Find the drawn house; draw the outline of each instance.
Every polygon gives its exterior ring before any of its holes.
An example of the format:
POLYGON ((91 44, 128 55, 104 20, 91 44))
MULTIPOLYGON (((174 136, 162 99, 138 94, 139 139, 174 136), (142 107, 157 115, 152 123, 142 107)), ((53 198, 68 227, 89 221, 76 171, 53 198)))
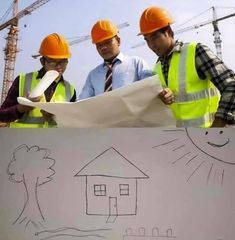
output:
POLYGON ((117 216, 137 215, 138 182, 139 179, 149 178, 146 174, 137 167, 120 153, 115 148, 111 147, 100 154, 83 167, 74 177, 86 177, 86 214, 91 215, 108 216, 106 222, 110 223, 115 222, 117 216))

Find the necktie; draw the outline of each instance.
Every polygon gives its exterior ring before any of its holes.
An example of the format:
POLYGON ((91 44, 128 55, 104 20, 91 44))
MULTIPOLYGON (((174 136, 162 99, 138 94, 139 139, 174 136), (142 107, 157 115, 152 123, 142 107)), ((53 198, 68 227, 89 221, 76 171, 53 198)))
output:
POLYGON ((105 82, 104 92, 107 92, 112 90, 112 68, 116 61, 114 61, 111 63, 106 62, 106 65, 108 68, 106 75, 105 82))

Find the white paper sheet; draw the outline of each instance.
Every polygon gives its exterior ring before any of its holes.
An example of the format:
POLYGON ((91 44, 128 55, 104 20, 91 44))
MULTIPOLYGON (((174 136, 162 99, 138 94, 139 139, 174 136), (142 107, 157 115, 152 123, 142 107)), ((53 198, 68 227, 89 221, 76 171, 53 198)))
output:
POLYGON ((235 240, 235 190, 234 186, 235 178, 235 129, 223 128, 219 129, 213 128, 206 129, 194 128, 185 129, 137 128, 84 128, 34 129, 17 129, 1 128, 0 133, 0 239, 5 240, 235 240))
POLYGON ((23 98, 18 98, 19 103, 40 108, 55 115, 55 119, 59 127, 152 127, 171 126, 175 126, 175 122, 173 118, 169 107, 162 103, 162 101, 158 98, 158 94, 163 90, 160 83, 156 76, 154 76, 132 84, 126 87, 123 87, 101 95, 73 103, 53 103, 31 102, 23 98))

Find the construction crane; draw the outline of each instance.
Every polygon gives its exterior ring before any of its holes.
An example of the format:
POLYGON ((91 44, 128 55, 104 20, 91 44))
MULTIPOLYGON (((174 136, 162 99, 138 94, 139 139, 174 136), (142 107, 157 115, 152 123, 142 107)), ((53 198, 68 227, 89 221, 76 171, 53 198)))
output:
POLYGON ((51 0, 38 0, 33 3, 19 12, 18 11, 18 0, 13 0, 12 17, 11 19, 0 25, 0 30, 2 30, 8 27, 9 27, 9 31, 7 36, 6 39, 6 46, 4 50, 5 56, 5 63, 2 89, 1 102, 3 102, 12 83, 14 78, 14 72, 16 57, 17 51, 18 53, 17 47, 18 35, 19 31, 18 24, 19 19, 25 16, 26 15, 30 14, 36 9, 48 2, 51 0))
MULTIPOLYGON (((211 24, 213 25, 213 30, 214 42, 217 56, 221 58, 222 60, 222 56, 221 43, 222 41, 220 36, 221 34, 219 30, 218 23, 218 22, 235 16, 235 13, 230 14, 219 18, 217 18, 217 14, 216 9, 215 7, 212 7, 213 15, 213 19, 202 22, 201 23, 190 26, 174 31, 175 34, 180 34, 187 31, 195 29, 197 29, 206 25, 211 24)), ((142 46, 146 44, 145 42, 142 42, 132 46, 132 48, 136 48, 142 46)))

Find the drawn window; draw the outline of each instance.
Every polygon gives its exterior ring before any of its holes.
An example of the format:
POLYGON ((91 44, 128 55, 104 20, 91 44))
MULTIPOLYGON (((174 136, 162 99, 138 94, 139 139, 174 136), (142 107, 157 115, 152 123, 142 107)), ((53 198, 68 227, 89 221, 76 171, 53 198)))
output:
POLYGON ((128 196, 129 194, 129 184, 120 184, 119 186, 120 196, 128 196))
POLYGON ((101 184, 99 185, 94 185, 94 195, 97 196, 106 196, 106 185, 105 184, 101 184))

